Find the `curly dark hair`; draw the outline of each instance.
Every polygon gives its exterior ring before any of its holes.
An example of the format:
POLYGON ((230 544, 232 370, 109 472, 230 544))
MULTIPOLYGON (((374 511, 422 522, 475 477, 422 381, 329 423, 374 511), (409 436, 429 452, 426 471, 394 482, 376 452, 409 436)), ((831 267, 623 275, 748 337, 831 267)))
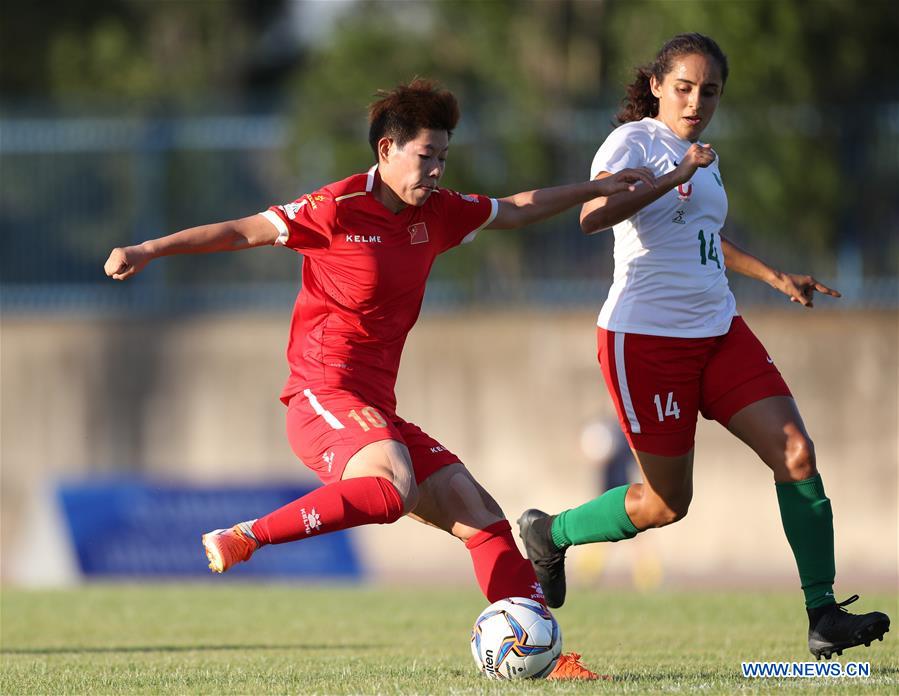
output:
POLYGON ((377 143, 383 137, 390 137, 401 147, 414 138, 421 129, 445 130, 450 137, 460 118, 460 110, 457 100, 451 92, 440 87, 438 83, 428 79, 416 78, 407 84, 402 84, 389 91, 379 90, 375 101, 369 105, 369 143, 377 158, 377 143))
POLYGON ((707 55, 717 62, 721 71, 722 81, 722 88, 727 79, 729 71, 727 57, 715 41, 709 37, 698 33, 688 33, 675 36, 664 44, 651 64, 637 67, 635 79, 626 89, 626 95, 616 116, 619 123, 624 123, 640 120, 645 117, 653 117, 658 114, 659 104, 658 100, 652 93, 650 86, 650 77, 654 76, 660 83, 673 67, 674 59, 681 56, 695 54, 707 55))

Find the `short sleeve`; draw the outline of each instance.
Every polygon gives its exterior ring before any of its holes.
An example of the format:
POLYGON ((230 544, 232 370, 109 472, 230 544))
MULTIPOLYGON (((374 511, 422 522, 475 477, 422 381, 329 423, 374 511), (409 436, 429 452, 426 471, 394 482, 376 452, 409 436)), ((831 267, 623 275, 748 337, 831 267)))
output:
POLYGON ((322 191, 312 194, 307 194, 290 203, 272 206, 261 214, 278 230, 278 237, 275 243, 305 253, 329 248, 331 241, 335 218, 333 197, 327 192, 322 191))
POLYGON ((440 194, 442 198, 445 227, 447 234, 443 244, 443 251, 464 243, 468 243, 474 239, 479 231, 488 226, 496 217, 498 210, 498 203, 496 199, 477 194, 463 194, 447 189, 441 189, 440 194))
POLYGON ((625 124, 614 130, 598 150, 591 165, 590 178, 594 180, 599 173, 605 171, 613 174, 627 168, 633 168, 645 166, 649 149, 650 136, 645 130, 632 127, 631 124, 625 124))

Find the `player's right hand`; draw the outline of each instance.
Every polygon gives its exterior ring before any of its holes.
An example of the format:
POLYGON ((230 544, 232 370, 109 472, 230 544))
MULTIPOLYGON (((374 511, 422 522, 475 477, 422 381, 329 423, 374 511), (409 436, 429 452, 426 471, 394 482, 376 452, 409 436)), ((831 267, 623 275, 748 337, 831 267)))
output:
POLYGON ((594 180, 599 183, 598 192, 598 197, 608 197, 616 193, 635 190, 638 183, 642 183, 650 187, 655 187, 655 177, 652 171, 645 167, 624 169, 613 175, 594 180))
POLYGON ((106 275, 116 280, 124 280, 134 275, 142 270, 150 260, 150 256, 146 253, 138 246, 130 246, 122 248, 114 248, 111 252, 107 260, 104 265, 104 270, 106 275))
POLYGON ((693 143, 687 151, 678 165, 675 171, 678 175, 678 179, 680 183, 685 183, 690 180, 698 168, 704 168, 709 166, 716 158, 716 154, 709 144, 705 144, 693 143))

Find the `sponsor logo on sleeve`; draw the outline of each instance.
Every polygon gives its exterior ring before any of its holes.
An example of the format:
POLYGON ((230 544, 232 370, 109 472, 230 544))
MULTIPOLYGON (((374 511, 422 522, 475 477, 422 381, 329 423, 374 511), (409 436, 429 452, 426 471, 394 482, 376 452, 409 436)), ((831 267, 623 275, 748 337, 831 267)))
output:
POLYGON ((410 234, 410 241, 412 245, 426 243, 429 241, 429 237, 427 228, 425 222, 419 222, 407 227, 410 234))
POLYGON ((301 207, 305 204, 305 200, 301 200, 303 201, 289 203, 279 207, 290 220, 295 219, 297 214, 301 207))
POLYGON ((326 196, 319 194, 305 194, 301 199, 277 207, 291 220, 295 219, 298 212, 305 204, 310 204, 313 210, 317 210, 317 203, 326 200, 326 196))
POLYGON ((317 210, 317 202, 320 202, 326 200, 326 196, 319 194, 306 194, 303 199, 306 200, 311 204, 313 210, 317 210))

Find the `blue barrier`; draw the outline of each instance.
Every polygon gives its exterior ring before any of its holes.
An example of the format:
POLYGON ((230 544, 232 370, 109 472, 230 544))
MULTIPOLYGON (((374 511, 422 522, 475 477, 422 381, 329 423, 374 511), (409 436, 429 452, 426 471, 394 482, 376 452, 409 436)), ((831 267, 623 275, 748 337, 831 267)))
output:
MULTIPOLYGON (((128 479, 118 479, 110 481, 60 484, 58 495, 80 568, 84 576, 110 578, 211 576, 200 539, 203 533, 261 516, 309 492, 312 487, 292 485, 259 485, 240 487, 202 487, 128 479)), ((224 577, 233 578, 284 577, 312 579, 321 578, 359 579, 362 572, 349 530, 261 549, 255 554, 250 562, 233 567, 224 577)))

